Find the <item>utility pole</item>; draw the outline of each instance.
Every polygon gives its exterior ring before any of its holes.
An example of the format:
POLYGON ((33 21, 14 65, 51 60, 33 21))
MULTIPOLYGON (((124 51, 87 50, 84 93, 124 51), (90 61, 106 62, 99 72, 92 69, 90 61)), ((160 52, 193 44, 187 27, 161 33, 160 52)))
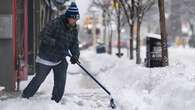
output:
POLYGON ((158 0, 159 11, 160 17, 160 26, 161 36, 161 40, 162 54, 162 66, 168 66, 168 49, 167 46, 168 48, 167 43, 167 34, 166 30, 165 15, 164 4, 164 0, 158 0))

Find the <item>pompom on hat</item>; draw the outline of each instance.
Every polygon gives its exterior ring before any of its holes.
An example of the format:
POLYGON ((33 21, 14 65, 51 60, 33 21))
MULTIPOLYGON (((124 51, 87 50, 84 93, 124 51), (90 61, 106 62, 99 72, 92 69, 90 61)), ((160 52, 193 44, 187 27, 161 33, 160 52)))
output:
POLYGON ((64 15, 65 18, 73 18, 79 20, 80 18, 79 10, 75 2, 72 2, 68 9, 67 10, 64 15))

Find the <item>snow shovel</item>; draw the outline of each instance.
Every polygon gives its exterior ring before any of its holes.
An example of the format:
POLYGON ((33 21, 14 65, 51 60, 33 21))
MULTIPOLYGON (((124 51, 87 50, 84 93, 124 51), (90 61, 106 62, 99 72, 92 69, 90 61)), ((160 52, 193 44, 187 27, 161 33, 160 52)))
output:
MULTIPOLYGON (((117 108, 116 107, 116 103, 115 105, 114 100, 111 95, 111 94, 99 81, 91 74, 83 67, 79 61, 78 59, 77 62, 76 62, 78 66, 84 70, 87 74, 88 76, 89 74, 90 78, 92 78, 104 91, 109 95, 110 99, 110 107, 113 109, 117 108)), ((68 56, 71 58, 71 55, 68 56)))

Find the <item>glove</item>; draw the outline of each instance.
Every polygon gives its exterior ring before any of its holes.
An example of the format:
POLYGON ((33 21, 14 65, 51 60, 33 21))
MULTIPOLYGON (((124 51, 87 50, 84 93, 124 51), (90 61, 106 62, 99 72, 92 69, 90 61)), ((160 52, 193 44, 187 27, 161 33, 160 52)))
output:
POLYGON ((71 64, 73 64, 77 63, 78 59, 76 57, 72 56, 70 60, 71 64))

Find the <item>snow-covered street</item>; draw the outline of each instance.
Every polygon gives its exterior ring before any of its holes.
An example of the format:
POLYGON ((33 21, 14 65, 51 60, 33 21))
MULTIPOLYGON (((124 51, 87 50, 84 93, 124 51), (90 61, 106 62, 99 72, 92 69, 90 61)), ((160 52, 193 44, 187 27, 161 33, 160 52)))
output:
MULTIPOLYGON (((87 50, 81 51, 81 64, 101 82, 112 94, 116 102, 117 106, 117 110, 195 110, 195 68, 193 67, 195 64, 195 49, 187 48, 169 48, 169 60, 170 66, 163 68, 148 68, 144 67, 144 64, 136 65, 134 60, 130 61, 125 55, 120 59, 114 55, 111 56, 107 54, 97 54, 92 50, 87 50)), ((109 102, 110 100, 106 93, 98 86, 86 75, 84 71, 80 69, 77 65, 69 65, 68 74, 66 85, 65 93, 60 103, 56 103, 50 100, 52 90, 53 86, 53 79, 52 70, 51 72, 34 97, 30 98, 29 100, 20 98, 19 96, 15 98, 6 98, 6 96, 2 96, 0 102, 0 110, 112 110, 109 106, 109 102)), ((21 83, 21 90, 23 90, 26 86, 32 77, 31 75, 28 80, 21 83)), ((144 49, 142 47, 142 57, 144 60, 145 54, 144 49)))

